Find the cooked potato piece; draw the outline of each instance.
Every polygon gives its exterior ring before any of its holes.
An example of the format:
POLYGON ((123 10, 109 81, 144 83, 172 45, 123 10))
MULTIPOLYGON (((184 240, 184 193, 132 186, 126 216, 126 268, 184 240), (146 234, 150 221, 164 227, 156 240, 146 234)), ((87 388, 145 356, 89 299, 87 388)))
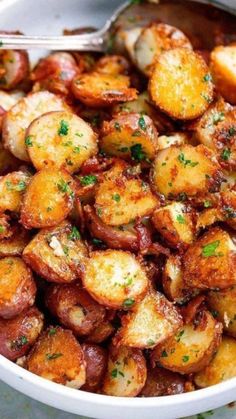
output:
POLYGON ((153 71, 149 83, 149 92, 154 103, 162 110, 174 118, 184 120, 188 120, 196 118, 202 115, 206 110, 213 99, 213 86, 208 68, 202 57, 196 53, 186 48, 175 48, 161 54, 159 58, 153 67, 153 71))
POLYGON ((174 334, 182 325, 182 318, 172 303, 167 300, 163 294, 153 290, 149 290, 144 299, 135 306, 134 305, 133 311, 122 317, 122 325, 113 339, 113 344, 119 346, 121 345, 130 347, 134 347, 142 349, 147 348, 153 348, 158 344, 174 334))
POLYGON ((222 341, 215 356, 210 363, 206 368, 196 374, 194 378, 194 382, 198 387, 203 388, 216 384, 234 377, 236 376, 236 340, 230 337, 223 337, 222 341))
POLYGON ((30 237, 29 232, 19 225, 14 225, 12 228, 12 235, 8 238, 0 238, 0 257, 11 256, 20 256, 26 246, 30 240, 30 237))
POLYGON ((44 278, 51 282, 68 283, 77 279, 81 274, 87 255, 87 248, 80 238, 80 234, 76 227, 65 221, 56 227, 54 228, 42 229, 26 247, 23 253, 23 257, 26 262, 35 271, 44 278))
POLYGON ((198 231, 212 225, 217 222, 219 221, 223 221, 224 219, 224 217, 222 213, 219 209, 220 208, 208 208, 204 210, 199 214, 198 215, 196 226, 196 230, 198 231))
POLYGON ((118 55, 106 55, 108 56, 104 56, 101 58, 96 62, 94 70, 97 72, 104 74, 113 74, 111 75, 128 74, 130 71, 130 65, 128 61, 124 56, 118 55))
POLYGON ((116 103, 120 102, 124 102, 136 99, 137 95, 136 90, 137 89, 129 88, 130 82, 128 77, 123 75, 106 74, 102 74, 97 72, 92 72, 94 73, 83 74, 76 77, 75 78, 72 83, 72 91, 75 97, 83 103, 88 106, 99 107, 109 106, 116 103))
POLYGON ((24 310, 28 308, 34 304, 36 290, 36 286, 30 270, 20 258, 16 257, 6 257, 0 260, 0 317, 7 319, 13 318, 18 315, 24 310))
POLYGON ((202 370, 211 360, 221 341, 222 325, 216 321, 212 315, 208 312, 204 311, 197 320, 199 321, 186 324, 173 338, 173 336, 168 339, 162 344, 158 345, 151 354, 152 363, 155 365, 156 362, 163 367, 168 369, 174 372, 178 372, 182 374, 188 374, 202 370))
POLYGON ((68 111, 68 107, 64 101, 59 97, 47 91, 43 91, 41 92, 33 93, 19 100, 7 113, 3 121, 3 138, 4 146, 11 151, 14 156, 20 159, 28 162, 30 161, 25 143, 25 136, 26 130, 32 121, 44 113, 62 110, 68 111))
POLYGON ((55 111, 43 115, 33 121, 30 125, 26 132, 25 144, 26 144, 31 161, 37 170, 49 167, 58 168, 65 168, 68 172, 72 173, 77 171, 85 161, 97 153, 97 148, 96 135, 88 124, 76 115, 72 113, 63 111, 55 111))
POLYGON ((169 395, 180 394, 185 392, 185 379, 180 375, 176 373, 167 370, 163 368, 156 367, 152 368, 149 367, 147 370, 147 379, 145 385, 140 394, 141 396, 146 397, 156 397, 169 395))
POLYGON ((75 186, 73 178, 65 171, 61 170, 56 170, 52 168, 44 169, 34 175, 28 187, 23 200, 21 211, 21 221, 25 228, 42 228, 55 226, 65 219, 72 209, 73 205, 74 192, 75 186))
POLYGON ((177 248, 183 248, 187 246, 193 242, 194 238, 194 234, 193 211, 184 204, 180 202, 173 202, 173 203, 155 210, 153 214, 152 219, 154 225, 157 230, 163 237, 171 247, 177 248))
POLYGON ((99 388, 106 370, 107 364, 107 354, 105 349, 97 345, 93 344, 83 343, 81 347, 83 351, 86 364, 86 383, 82 386, 81 390, 92 392, 96 392, 99 388))
POLYGON ((157 191, 166 196, 176 197, 180 194, 185 194, 190 196, 194 196, 200 193, 204 194, 208 191, 213 192, 219 189, 222 178, 222 173, 213 153, 211 150, 202 145, 195 147, 191 145, 184 145, 179 147, 173 146, 158 152, 157 156, 154 162, 152 177, 153 184, 157 191))
POLYGON ((221 211, 223 212, 224 219, 227 224, 234 229, 236 229, 236 191, 231 190, 233 191, 228 190, 221 193, 221 197, 222 203, 221 211))
POLYGON ((153 160, 158 149, 157 142, 158 134, 155 126, 149 116, 136 113, 128 113, 130 114, 119 115, 110 121, 105 121, 103 124, 100 144, 100 148, 108 155, 120 157, 124 159, 131 159, 138 145, 141 151, 142 149, 142 160, 147 161, 153 160))
POLYGON ((13 89, 27 78, 29 71, 29 59, 27 51, 11 50, 2 50, 1 48, 0 55, 0 68, 2 71, 2 76, 0 81, 1 83, 1 88, 6 90, 13 89))
POLYGON ((52 381, 74 388, 80 388, 85 383, 86 377, 86 366, 82 349, 78 342, 73 335, 71 331, 63 329, 59 327, 49 327, 41 336, 34 346, 27 359, 26 368, 31 372, 52 381))
POLYGON ((52 285, 46 292, 46 305, 54 316, 57 317, 62 325, 70 329, 78 336, 87 336, 105 319, 105 308, 97 304, 84 289, 82 289, 80 285, 72 285, 52 285))
POLYGON ((30 181, 30 175, 26 172, 20 171, 12 172, 4 176, 0 177, 0 211, 5 211, 7 210, 15 212, 19 212, 22 202, 23 198, 23 194, 25 191, 30 181))
POLYGON ((217 90, 226 100, 233 104, 236 104, 236 95, 235 91, 236 85, 236 76, 235 72, 236 58, 236 45, 230 45, 226 46, 219 46, 215 47, 211 53, 210 60, 210 66, 211 70, 217 90))
POLYGON ((18 98, 14 96, 14 95, 4 91, 0 90, 0 106, 4 111, 8 111, 11 107, 17 103, 18 99, 18 98))
POLYGON ((86 342, 90 343, 99 344, 105 341, 106 340, 113 334, 114 330, 115 330, 110 321, 106 320, 104 320, 100 325, 95 328, 92 332, 85 340, 86 342))
POLYGON ((190 246, 183 258, 183 273, 184 281, 188 287, 194 287, 200 289, 221 289, 228 288, 236 283, 236 274, 235 270, 236 256, 236 247, 232 239, 228 233, 220 228, 216 227, 210 230, 190 246))
POLYGON ((146 381, 147 372, 145 359, 140 350, 131 348, 121 347, 117 348, 113 346, 109 347, 108 366, 103 385, 102 392, 107 395, 121 397, 134 397, 138 395, 144 386, 146 381))
POLYGON ((132 253, 119 250, 109 250, 104 251, 97 251, 92 253, 90 259, 88 258, 82 278, 83 284, 91 296, 97 301, 107 307, 121 309, 129 309, 136 303, 141 300, 147 291, 148 279, 144 269, 132 253))
POLYGON ((183 47, 184 48, 193 49, 190 42, 183 32, 176 28, 167 24, 161 23, 152 23, 150 26, 143 28, 141 33, 135 43, 134 47, 135 61, 138 67, 145 75, 149 76, 152 74, 152 70, 153 66, 163 52, 175 48, 183 47))
POLYGON ((0 319, 0 354, 13 361, 20 357, 24 356, 28 351, 30 347, 34 344, 42 330, 43 326, 43 322, 44 316, 36 307, 33 307, 25 311, 16 317, 6 320, 0 319))
MULTIPOLYGON (((159 205, 159 201, 156 196, 152 193, 148 184, 136 178, 130 178, 126 177, 124 172, 127 166, 123 166, 123 173, 121 168, 118 172, 114 172, 114 167, 106 174, 104 179, 97 188, 95 199, 95 207, 98 215, 104 223, 112 226, 116 226, 128 224, 136 218, 151 214, 155 208, 159 205)), ((142 147, 137 144, 134 149, 133 154, 136 159, 139 159, 143 156, 142 147)), ((126 172, 128 175, 128 166, 126 172)))
POLYGON ((125 48, 127 51, 132 61, 135 62, 135 44, 142 31, 142 29, 141 27, 137 27, 127 30, 122 30, 118 32, 118 36, 120 39, 121 43, 124 43, 125 48))
POLYGON ((223 324, 224 330, 226 333, 236 338, 236 285, 227 289, 219 291, 212 291, 207 294, 207 301, 210 308, 215 317, 223 324))
POLYGON ((162 150, 171 146, 181 146, 187 143, 189 139, 187 134, 182 132, 178 132, 167 135, 162 135, 158 137, 158 149, 161 150, 162 150))

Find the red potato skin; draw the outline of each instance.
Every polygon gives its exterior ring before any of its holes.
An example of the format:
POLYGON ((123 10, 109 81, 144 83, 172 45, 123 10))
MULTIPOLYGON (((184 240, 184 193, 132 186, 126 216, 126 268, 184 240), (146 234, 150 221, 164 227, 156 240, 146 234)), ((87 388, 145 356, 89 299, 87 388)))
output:
POLYGON ((163 368, 156 367, 152 368, 147 368, 147 378, 146 383, 139 396, 148 397, 155 397, 171 395, 177 394, 181 394, 185 392, 185 378, 180 375, 180 374, 169 371, 163 368))
MULTIPOLYGON (((29 74, 29 70, 30 66, 28 53, 26 51, 14 50, 0 50, 0 69, 2 70, 1 87, 4 90, 10 90, 17 87, 18 85, 26 80, 29 74)), ((0 32, 6 34, 14 33, 12 32, 0 32)), ((15 33, 19 34, 18 32, 15 33)))
POLYGON ((107 351, 102 347, 94 344, 84 343, 81 346, 83 351, 86 364, 86 382, 81 388, 81 390, 92 392, 96 392, 99 388, 103 379, 106 370, 107 364, 107 351))
POLYGON ((46 305, 54 316, 58 318, 62 325, 72 330, 75 335, 80 336, 87 336, 104 320, 106 312, 104 307, 96 303, 84 289, 82 289, 80 285, 75 285, 72 284, 68 285, 53 285, 48 288, 45 299, 46 305), (79 325, 71 318, 72 311, 81 308, 84 315, 85 316, 79 325))
POLYGON ((6 320, 0 319, 0 354, 12 361, 14 361, 18 358, 23 356, 29 351, 30 347, 34 344, 43 328, 43 321, 44 317, 42 313, 35 307, 31 307, 29 310, 25 311, 18 316, 12 319, 6 320))

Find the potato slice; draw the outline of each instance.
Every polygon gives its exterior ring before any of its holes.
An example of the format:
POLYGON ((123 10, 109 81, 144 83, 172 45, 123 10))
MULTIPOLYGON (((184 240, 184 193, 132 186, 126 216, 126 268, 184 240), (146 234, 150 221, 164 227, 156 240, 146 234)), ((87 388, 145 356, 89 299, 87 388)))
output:
POLYGON ((37 171, 47 167, 60 168, 64 168, 70 173, 76 172, 82 165, 85 161, 96 154, 98 150, 97 148, 96 135, 88 124, 76 115, 72 113, 63 111, 55 111, 43 115, 33 121, 30 125, 26 132, 25 142, 31 160, 37 171))
POLYGON ((222 341, 215 356, 210 363, 206 368, 199 372, 194 376, 194 381, 197 386, 201 388, 204 388, 221 382, 227 380, 236 376, 236 340, 230 337, 223 337, 222 341))
POLYGON ((23 194, 25 191, 30 181, 30 176, 28 173, 21 171, 12 172, 4 176, 0 177, 0 211, 4 212, 7 210, 15 212, 19 212, 22 202, 23 198, 23 194))
POLYGON ((80 345, 73 335, 71 331, 63 329, 59 327, 49 327, 41 336, 31 351, 27 359, 26 368, 31 372, 52 381, 74 388, 80 388, 85 383, 86 377, 86 367, 83 352, 80 345))
POLYGON ((163 52, 171 49, 183 47, 184 48, 192 49, 192 46, 190 42, 183 32, 176 28, 167 24, 161 23, 152 23, 150 26, 143 28, 141 33, 135 43, 134 48, 135 61, 140 71, 142 71, 145 75, 149 76, 152 74, 152 70, 153 66, 163 52))
POLYGON ((128 53, 131 60, 135 63, 135 44, 142 31, 142 28, 140 27, 134 27, 134 28, 127 30, 122 30, 118 31, 118 40, 120 36, 120 42, 125 44, 124 45, 124 46, 128 53))
POLYGON ((13 361, 17 360, 17 358, 24 356, 28 352, 30 347, 34 344, 42 330, 44 322, 43 323, 44 316, 36 307, 32 307, 18 316, 8 320, 4 320, 0 319, 0 354, 13 361))
POLYGON ((149 290, 144 299, 135 306, 129 314, 122 316, 122 325, 113 339, 113 344, 119 346, 121 345, 130 347, 134 347, 142 349, 147 348, 153 348, 158 344, 173 335, 182 325, 182 318, 172 303, 167 300, 163 294, 153 290, 149 290))
POLYGON ((222 325, 216 321, 210 313, 204 310, 199 318, 197 324, 193 322, 185 325, 175 336, 168 339, 162 344, 157 346, 152 353, 151 358, 153 364, 157 364, 174 372, 178 372, 182 374, 188 374, 202 370, 205 366, 209 364, 221 341, 222 325))
POLYGON ((34 175, 30 183, 24 196, 21 212, 21 221, 25 228, 42 228, 55 226, 65 219, 72 209, 73 205, 74 191, 75 187, 73 179, 66 171, 50 168, 48 169, 44 169, 34 175))
POLYGON ((98 60, 95 65, 94 71, 103 74, 113 74, 111 75, 128 74, 130 71, 130 64, 127 59, 123 56, 119 55, 105 55, 98 60))
POLYGON ((11 237, 4 239, 6 238, 1 238, 0 241, 0 257, 11 256, 20 256, 22 253, 24 249, 29 242, 30 241, 30 237, 29 232, 19 225, 15 225, 13 228, 13 233, 11 237))
POLYGON ((147 370, 147 379, 145 385, 140 394, 143 397, 155 397, 164 396, 168 395, 181 394, 185 392, 185 379, 180 374, 174 373, 163 368, 156 367, 152 368, 149 367, 147 370))
POLYGON ((207 109, 213 98, 213 86, 208 68, 203 58, 196 53, 186 48, 176 48, 162 53, 157 62, 155 63, 149 85, 149 92, 154 103, 162 110, 174 118, 184 120, 190 120, 201 116, 207 109))
POLYGON ((141 300, 147 291, 148 279, 145 271, 141 265, 131 253, 119 250, 108 250, 104 251, 97 251, 92 253, 90 259, 86 262, 85 270, 82 277, 83 285, 95 300, 107 307, 121 309, 129 309, 136 303, 141 300))
POLYGON ((13 89, 27 78, 29 71, 29 59, 27 51, 13 50, 2 50, 1 48, 0 55, 0 69, 3 70, 3 75, 0 82, 1 88, 6 90, 13 89))
POLYGON ((7 113, 3 121, 3 141, 4 145, 15 157, 28 162, 30 161, 25 143, 25 136, 26 130, 32 121, 41 115, 48 112, 63 110, 67 111, 68 107, 64 101, 59 97, 47 91, 43 91, 41 92, 33 93, 19 100, 7 113))
POLYGON ((81 390, 92 392, 96 392, 99 389, 107 367, 107 352, 104 348, 94 344, 83 343, 81 347, 83 351, 86 364, 86 383, 82 386, 81 390))
POLYGON ((215 47, 211 53, 210 60, 210 66, 216 87, 219 93, 228 101, 233 104, 236 104, 236 92, 235 94, 236 82, 235 68, 236 62, 236 45, 232 44, 227 46, 219 46, 215 47))
POLYGON ((36 286, 30 270, 20 258, 16 257, 6 257, 0 260, 0 317, 7 319, 13 318, 18 315, 24 310, 28 308, 34 304, 36 290, 36 286))
POLYGON ((105 121, 103 124, 100 144, 100 148, 108 155, 120 157, 124 159, 129 159, 133 157, 134 152, 137 148, 138 145, 141 151, 142 149, 142 160, 148 162, 154 159, 158 149, 157 142, 158 134, 155 126, 149 116, 143 115, 136 113, 128 113, 130 114, 120 115, 110 121, 105 121))
POLYGON ((210 230, 206 233, 194 243, 190 247, 185 254, 183 258, 183 273, 184 281, 188 287, 194 287, 200 289, 224 289, 236 284, 236 274, 235 270, 236 256, 236 247, 232 239, 228 233, 220 228, 216 227, 210 230))
POLYGON ((191 145, 184 145, 180 147, 173 146, 163 150, 158 153, 153 165, 152 180, 154 186, 158 192, 170 197, 178 197, 181 193, 190 196, 194 196, 200 193, 204 194, 208 191, 213 192, 218 190, 222 181, 222 173, 213 153, 211 150, 202 145, 195 147, 191 145))
POLYGON ((23 257, 27 264, 42 277, 51 282, 68 283, 77 279, 81 274, 87 255, 87 249, 80 237, 79 231, 66 220, 54 228, 42 229, 25 248, 23 253, 23 257))
POLYGON ((123 102, 136 99, 137 95, 136 89, 130 88, 130 82, 128 77, 123 75, 106 74, 102 74, 97 72, 92 72, 94 73, 83 74, 76 77, 75 78, 72 83, 72 91, 75 97, 83 103, 88 106, 99 107, 109 106, 116 103, 123 102))
POLYGON ((225 332, 235 338, 236 338, 236 312, 235 308, 236 300, 236 285, 227 289, 219 291, 212 291, 207 294, 207 300, 208 304, 214 315, 223 325, 225 332))
POLYGON ((193 211, 184 204, 180 202, 173 202, 173 203, 155 210, 152 217, 152 221, 154 225, 157 230, 163 237, 171 247, 178 248, 184 248, 193 242, 194 238, 194 234, 195 230, 193 220, 193 211))
POLYGON ((137 396, 145 385, 147 373, 145 358, 140 350, 123 347, 117 348, 113 346, 109 347, 108 366, 102 389, 102 393, 112 396, 121 397, 133 397, 137 396))

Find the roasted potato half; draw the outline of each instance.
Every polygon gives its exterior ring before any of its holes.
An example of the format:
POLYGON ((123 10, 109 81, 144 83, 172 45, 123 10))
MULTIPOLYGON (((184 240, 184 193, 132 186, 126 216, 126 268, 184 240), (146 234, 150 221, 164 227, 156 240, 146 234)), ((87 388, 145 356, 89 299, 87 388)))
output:
POLYGON ((95 107, 106 107, 120 102, 124 102, 136 99, 137 95, 136 89, 129 87, 130 83, 128 76, 113 74, 104 74, 96 72, 84 74, 76 76, 72 83, 72 91, 75 97, 83 103, 88 106, 95 107))
POLYGON ((17 87, 21 83, 26 80, 29 73, 29 60, 28 53, 25 51, 4 49, 3 51, 1 48, 0 55, 0 69, 2 74, 1 81, 1 88, 3 89, 10 90, 17 87))
POLYGON ((135 62, 138 67, 145 75, 150 76, 152 73, 153 66, 163 52, 172 49, 181 47, 185 48, 192 49, 192 46, 190 42, 183 32, 176 28, 167 24, 161 23, 152 23, 150 26, 143 28, 141 33, 135 43, 134 48, 135 62))
POLYGON ((26 132, 25 143, 31 160, 36 169, 39 170, 49 167, 58 168, 64 168, 70 173, 77 172, 85 161, 97 153, 97 145, 96 136, 91 127, 86 122, 76 115, 70 112, 59 111, 47 113, 42 115, 31 123, 26 132))
POLYGON ((19 225, 15 224, 12 228, 12 235, 8 238, 1 238, 0 241, 0 257, 11 256, 20 256, 22 253, 24 249, 29 242, 30 241, 30 237, 29 232, 19 225))
POLYGON ((146 382, 147 371, 145 358, 140 350, 131 348, 110 346, 108 357, 108 365, 102 388, 102 393, 112 396, 123 397, 135 397, 140 393, 146 382))
POLYGON ((0 354, 13 361, 20 357, 24 356, 28 352, 30 348, 36 341, 43 328, 43 321, 44 317, 42 313, 35 307, 31 307, 16 317, 6 320, 0 319, 0 354))
POLYGON ((151 354, 151 358, 153 365, 157 364, 174 372, 178 372, 181 374, 188 374, 202 370, 205 366, 209 364, 221 341, 222 329, 222 325, 216 321, 212 315, 208 312, 204 310, 201 314, 197 322, 192 322, 183 326, 173 338, 173 336, 168 339, 162 344, 158 345, 151 354))
POLYGON ((236 104, 236 92, 235 94, 236 82, 235 68, 236 62, 236 45, 232 44, 232 45, 223 46, 219 46, 215 47, 211 53, 210 60, 210 66, 211 70, 217 90, 226 100, 233 104, 236 104))
POLYGON ((208 304, 214 315, 223 325, 225 332, 235 338, 236 338, 236 314, 235 310, 236 298, 236 286, 235 286, 219 291, 210 291, 207 295, 207 300, 208 304))
POLYGON ((24 250, 23 254, 23 258, 30 267, 42 277, 51 282, 68 283, 76 280, 81 274, 88 252, 86 246, 81 239, 80 234, 77 228, 66 221, 54 228, 42 229, 31 241, 24 250))
POLYGON ((16 171, 0 177, 0 211, 2 212, 6 211, 19 212, 22 202, 23 198, 23 194, 25 191, 30 181, 31 176, 26 172, 20 171, 16 171))
POLYGON ((179 147, 173 146, 162 150, 158 153, 153 165, 152 176, 153 185, 157 192, 169 197, 177 197, 181 194, 192 196, 199 194, 206 194, 206 190, 211 192, 219 190, 222 179, 222 174, 218 163, 212 151, 203 145, 193 146, 188 144, 179 147))
POLYGON ((152 368, 148 366, 147 371, 147 379, 145 385, 141 391, 140 395, 144 397, 155 397, 164 396, 168 395, 181 394, 185 392, 185 385, 186 379, 181 375, 167 370, 163 368, 157 367, 152 368))
POLYGON ((109 250, 103 251, 98 251, 91 253, 90 257, 87 261, 82 277, 83 285, 92 297, 99 303, 107 307, 118 309, 130 309, 132 306, 143 298, 147 290, 148 280, 145 270, 138 261, 131 253, 120 250, 109 250))
POLYGON ((69 387, 75 388, 79 388, 86 382, 86 365, 83 352, 80 345, 73 335, 71 331, 63 329, 59 327, 49 327, 40 337, 32 349, 27 358, 26 367, 30 372, 60 384, 63 384, 69 387))
POLYGON ((122 325, 113 339, 114 345, 118 346, 122 345, 125 346, 138 348, 142 349, 147 348, 154 348, 159 343, 165 340, 174 334, 182 325, 182 319, 174 305, 167 300, 164 295, 154 290, 150 289, 142 301, 135 305, 130 313, 122 316, 122 325))
POLYGON ((175 48, 161 54, 153 67, 152 74, 149 83, 149 89, 150 95, 155 105, 172 117, 181 120, 189 120, 194 119, 202 115, 207 109, 213 98, 213 86, 212 79, 207 66, 204 60, 201 56, 187 48, 175 48))
POLYGON ((236 376, 236 340, 230 337, 223 337, 222 341, 215 356, 208 365, 194 376, 194 381, 196 385, 200 388, 204 388, 218 383, 227 380, 236 376))
POLYGON ((73 202, 75 187, 73 178, 64 170, 56 170, 52 168, 43 169, 33 176, 24 196, 21 211, 21 221, 24 227, 29 229, 34 228, 42 228, 51 227, 57 225, 67 217, 73 207, 73 202))
POLYGON ((235 271, 236 255, 236 247, 228 232, 225 231, 218 227, 216 227, 211 229, 191 245, 183 257, 183 276, 186 286, 192 288, 205 289, 224 289, 236 284, 236 275, 235 271))
POLYGON ((41 115, 48 112, 63 110, 67 111, 68 107, 64 101, 59 97, 47 91, 43 91, 31 94, 19 100, 4 116, 2 132, 4 145, 13 155, 21 160, 29 162, 30 160, 25 142, 25 136, 26 130, 32 121, 41 115))
POLYGON ((0 260, 0 317, 6 319, 10 319, 20 314, 20 313, 34 304, 36 291, 36 285, 33 279, 30 269, 26 265, 23 260, 18 257, 6 257, 0 260))
POLYGON ((100 388, 107 366, 107 351, 102 347, 94 344, 84 343, 81 346, 83 351, 86 365, 86 383, 82 386, 81 390, 92 392, 96 392, 100 388))
POLYGON ((93 332, 93 330, 103 322, 106 313, 104 307, 97 304, 81 286, 77 284, 75 285, 71 284, 69 285, 52 285, 46 292, 46 305, 52 314, 59 320, 62 325, 70 329, 78 336, 86 336, 93 332))
POLYGON ((136 113, 130 113, 128 114, 119 115, 110 121, 105 121, 103 125, 100 143, 101 149, 108 155, 120 157, 124 159, 131 159, 136 157, 135 150, 139 147, 141 151, 141 160, 148 162, 154 159, 158 148, 158 134, 155 126, 149 116, 136 113))
POLYGON ((125 75, 129 73, 131 68, 129 61, 123 56, 119 55, 108 55, 101 57, 96 63, 94 69, 97 72, 103 74, 109 74, 116 75, 123 74, 125 75))

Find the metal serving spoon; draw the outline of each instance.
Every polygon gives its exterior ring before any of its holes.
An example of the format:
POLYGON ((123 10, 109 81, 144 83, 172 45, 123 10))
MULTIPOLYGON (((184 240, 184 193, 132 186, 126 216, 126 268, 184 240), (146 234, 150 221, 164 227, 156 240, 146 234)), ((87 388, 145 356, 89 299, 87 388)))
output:
MULTIPOLYGON (((183 0, 157 0, 152 2, 156 4, 148 4, 144 1, 140 0, 130 0, 119 7, 107 21, 102 29, 89 33, 77 35, 63 36, 32 36, 5 34, 0 34, 0 47, 4 49, 33 49, 66 50, 106 52, 112 36, 112 30, 122 24, 125 29, 129 29, 135 26, 135 19, 131 20, 131 16, 138 16, 138 25, 136 21, 136 26, 143 26, 149 22, 155 20, 160 20, 171 24, 171 21, 175 21, 176 13, 180 15, 178 28, 185 30, 184 18, 188 18, 188 15, 184 16, 185 12, 184 8, 186 3, 186 11, 188 8, 191 15, 191 3, 195 14, 194 8, 196 4, 200 6, 200 14, 206 14, 207 8, 213 12, 212 6, 205 6, 211 4, 217 9, 221 9, 232 14, 236 14, 236 8, 232 7, 235 0, 224 0, 220 1, 208 0, 195 0, 191 1, 183 0), (165 11, 168 7, 173 9, 172 12, 165 11)), ((236 20, 226 13, 221 12, 225 16, 227 32, 235 35, 235 26, 236 20)), ((192 24, 198 28, 199 35, 203 35, 207 37, 210 27, 206 23, 205 26, 206 33, 202 33, 202 24, 199 26, 196 20, 192 24)), ((222 20, 222 16, 219 16, 218 21, 222 20)), ((197 29, 193 30, 196 36, 197 29)), ((231 39, 236 40, 235 36, 231 39)), ((208 18, 209 23, 212 20, 208 18)))

